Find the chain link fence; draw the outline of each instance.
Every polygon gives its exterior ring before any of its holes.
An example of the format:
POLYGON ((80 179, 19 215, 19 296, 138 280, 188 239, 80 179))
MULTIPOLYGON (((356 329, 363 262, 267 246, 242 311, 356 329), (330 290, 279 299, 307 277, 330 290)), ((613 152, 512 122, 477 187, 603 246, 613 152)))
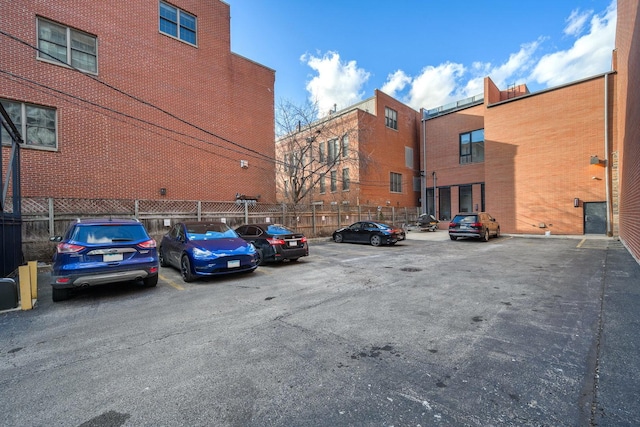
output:
POLYGON ((55 245, 50 241, 51 237, 63 235, 70 223, 80 218, 136 218, 143 223, 152 237, 159 241, 162 237, 175 222, 186 221, 223 221, 233 228, 246 223, 280 223, 304 234, 308 237, 328 237, 336 229, 361 220, 373 220, 387 223, 400 227, 415 223, 420 211, 418 207, 371 206, 354 206, 342 204, 314 205, 265 204, 250 200, 222 201, 146 200, 57 198, 22 198, 23 250, 26 260, 50 261, 55 245))

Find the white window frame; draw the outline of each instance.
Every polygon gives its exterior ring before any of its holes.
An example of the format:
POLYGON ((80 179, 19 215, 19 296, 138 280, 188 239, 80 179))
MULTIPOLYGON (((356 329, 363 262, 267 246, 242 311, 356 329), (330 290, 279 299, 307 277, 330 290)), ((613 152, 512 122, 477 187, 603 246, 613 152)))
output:
POLYGON ((158 18, 159 32, 170 37, 193 46, 197 46, 198 38, 197 29, 198 31, 198 21, 196 16, 164 1, 159 1, 158 18), (162 8, 170 9, 176 13, 176 21, 170 21, 167 17, 162 15, 162 8), (162 22, 168 22, 175 26, 176 34, 173 34, 163 30, 162 22), (189 18, 193 20, 194 28, 190 28, 184 25, 184 21, 183 18, 189 18), (192 41, 183 34, 190 34, 193 33, 194 40, 192 41))
POLYGON ((96 75, 98 74, 98 41, 96 36, 90 34, 38 16, 37 21, 37 38, 38 42, 37 59, 55 64, 68 66, 84 72, 96 75), (50 39, 42 38, 40 34, 41 28, 45 28, 43 24, 49 25, 51 28, 57 27, 65 32, 64 41, 58 39, 58 44, 52 36, 50 39), (87 39, 93 40, 93 46, 94 52, 80 49, 81 45, 74 46, 74 41, 78 36, 87 39), (64 55, 60 54, 59 56, 54 55, 41 45, 45 42, 52 47, 55 46, 64 51, 64 55), (95 58, 93 69, 82 66, 87 62, 78 58, 84 55, 95 58))
MULTIPOLYGON (((20 145, 24 148, 30 148, 51 151, 58 151, 58 131, 57 110, 54 108, 31 104, 10 100, 0 99, 0 101, 8 103, 19 104, 20 106, 20 120, 18 123, 14 123, 19 131, 24 143, 20 145), (45 145, 37 142, 32 138, 30 138, 34 130, 41 128, 47 129, 46 125, 41 127, 41 123, 31 124, 28 122, 34 122, 27 117, 28 114, 27 109, 30 108, 44 110, 53 113, 53 125, 54 145, 45 145)), ((2 141, 3 138, 8 135, 3 127, 0 131, 0 143, 3 145, 8 145, 10 141, 2 141)))

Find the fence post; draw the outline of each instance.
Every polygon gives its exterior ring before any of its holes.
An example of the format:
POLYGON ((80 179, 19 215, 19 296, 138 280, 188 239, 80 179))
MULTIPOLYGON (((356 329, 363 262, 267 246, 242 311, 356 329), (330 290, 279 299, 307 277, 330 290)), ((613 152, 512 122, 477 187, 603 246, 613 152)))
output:
POLYGON ((200 222, 201 220, 202 210, 201 205, 201 201, 197 201, 197 221, 200 222))
POLYGON ((283 201, 282 206, 282 224, 287 225, 286 220, 286 205, 283 201))
POLYGON ((312 204, 312 233, 315 238, 316 235, 316 205, 314 204, 312 204))
POLYGON ((249 223, 248 218, 248 202, 247 200, 243 200, 244 204, 244 223, 247 224, 249 223))
POLYGON ((48 200, 49 210, 49 238, 54 237, 55 233, 55 228, 54 230, 55 225, 54 216, 54 207, 53 198, 49 198, 48 200))
POLYGON ((139 200, 137 199, 135 199, 134 204, 134 216, 137 220, 139 217, 139 200))

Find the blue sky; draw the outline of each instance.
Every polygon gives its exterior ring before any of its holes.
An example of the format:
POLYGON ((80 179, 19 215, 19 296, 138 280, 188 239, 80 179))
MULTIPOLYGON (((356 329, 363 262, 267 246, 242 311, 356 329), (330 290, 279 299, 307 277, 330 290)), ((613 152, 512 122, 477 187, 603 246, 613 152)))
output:
POLYGON ((382 90, 416 109, 436 107, 483 92, 483 78, 489 75, 501 90, 511 85, 525 83, 533 92, 609 71, 615 38, 616 0, 536 0, 449 1, 399 0, 394 2, 373 0, 224 0, 231 6, 231 50, 236 53, 276 70, 275 96, 277 105, 280 99, 302 105, 308 100, 318 103, 319 111, 329 111, 335 103, 341 109, 372 96, 375 89, 382 90))

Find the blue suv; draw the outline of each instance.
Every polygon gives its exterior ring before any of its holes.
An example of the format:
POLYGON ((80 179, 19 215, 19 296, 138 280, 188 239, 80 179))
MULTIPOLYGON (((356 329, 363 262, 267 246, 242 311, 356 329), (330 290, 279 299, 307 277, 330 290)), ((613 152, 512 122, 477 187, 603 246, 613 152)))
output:
POLYGON ((52 298, 54 302, 65 300, 69 297, 70 290, 74 288, 137 280, 142 280, 146 287, 156 287, 158 280, 159 261, 155 240, 150 237, 143 224, 136 220, 126 219, 79 219, 69 227, 65 235, 52 238, 51 240, 58 242, 53 259, 51 282, 52 288, 52 298))

